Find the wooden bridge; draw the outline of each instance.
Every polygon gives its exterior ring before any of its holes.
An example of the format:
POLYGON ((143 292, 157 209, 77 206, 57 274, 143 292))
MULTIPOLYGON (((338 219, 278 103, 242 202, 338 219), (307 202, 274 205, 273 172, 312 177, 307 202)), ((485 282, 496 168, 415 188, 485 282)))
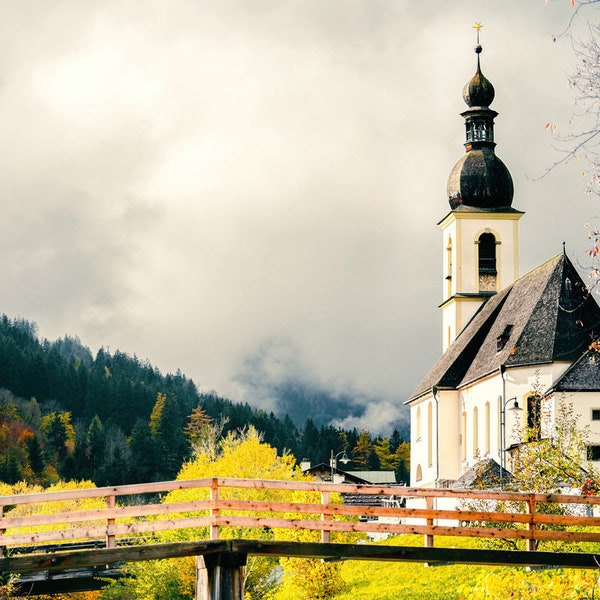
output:
POLYGON ((593 513, 600 508, 600 498, 577 495, 462 491, 391 486, 334 484, 291 481, 209 478, 0 497, 0 572, 17 574, 31 579, 37 573, 55 574, 97 568, 109 569, 119 563, 187 556, 197 556, 197 599, 202 600, 241 600, 243 596, 243 569, 248 555, 271 555, 308 558, 459 563, 599 568, 600 556, 589 552, 543 552, 536 550, 540 541, 600 542, 600 518, 593 513), (491 538, 519 541, 524 550, 447 549, 434 547, 436 536, 491 538), (423 547, 344 542, 350 534, 422 534, 423 547), (315 531, 315 542, 294 542, 292 530, 315 531), (192 540, 167 542, 158 532, 183 531, 177 538, 192 540), (343 503, 342 498, 348 494, 362 499, 360 505, 343 503), (502 511, 494 509, 498 502, 508 503, 509 508, 502 511))

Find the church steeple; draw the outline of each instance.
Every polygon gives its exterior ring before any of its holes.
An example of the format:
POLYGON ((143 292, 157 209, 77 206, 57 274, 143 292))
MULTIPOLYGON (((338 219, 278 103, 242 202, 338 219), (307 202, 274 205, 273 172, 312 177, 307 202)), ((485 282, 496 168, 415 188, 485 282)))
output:
POLYGON ((457 163, 450 174, 447 187, 449 202, 452 209, 457 209, 460 205, 493 210, 511 207, 514 191, 512 179, 508 170, 502 161, 495 155, 494 128, 494 119, 499 113, 489 108, 495 96, 494 87, 481 71, 480 58, 482 47, 479 43, 479 30, 481 26, 477 24, 477 45, 475 49, 477 56, 477 69, 475 75, 464 85, 463 98, 469 109, 460 114, 465 119, 466 137, 465 147, 466 153, 457 163))
POLYGON ((444 332, 443 341, 444 350, 450 345, 484 302, 491 296, 515 281, 519 277, 518 244, 518 221, 523 213, 512 207, 514 189, 511 176, 506 166, 495 154, 494 120, 498 113, 490 108, 495 96, 494 86, 482 73, 480 59, 482 48, 479 42, 479 23, 474 27, 477 31, 477 67, 474 75, 463 87, 463 98, 469 109, 460 114, 465 120, 466 137, 464 154, 451 171, 448 181, 447 190, 451 211, 439 224, 443 230, 444 242, 443 321, 444 332))

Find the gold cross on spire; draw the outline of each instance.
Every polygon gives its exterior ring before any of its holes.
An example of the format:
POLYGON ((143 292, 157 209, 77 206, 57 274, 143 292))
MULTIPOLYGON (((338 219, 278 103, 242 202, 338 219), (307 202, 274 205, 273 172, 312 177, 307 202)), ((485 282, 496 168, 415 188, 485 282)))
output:
POLYGON ((477 34, 477 44, 481 43, 480 42, 480 30, 481 30, 483 26, 481 23, 482 22, 476 22, 474 26, 472 27, 476 30, 477 34))

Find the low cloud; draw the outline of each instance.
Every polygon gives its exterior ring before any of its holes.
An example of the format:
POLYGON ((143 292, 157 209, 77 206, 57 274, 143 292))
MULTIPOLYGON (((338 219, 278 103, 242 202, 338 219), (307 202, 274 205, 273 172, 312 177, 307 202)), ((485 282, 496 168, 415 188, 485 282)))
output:
POLYGON ((309 367, 298 348, 289 338, 268 338, 244 360, 235 378, 238 391, 248 403, 281 416, 289 415, 299 428, 310 418, 318 425, 332 425, 336 427, 366 429, 375 434, 390 434, 395 427, 406 435, 408 424, 408 411, 399 403, 395 402, 381 391, 369 391, 357 389, 354 381, 327 381, 309 367))

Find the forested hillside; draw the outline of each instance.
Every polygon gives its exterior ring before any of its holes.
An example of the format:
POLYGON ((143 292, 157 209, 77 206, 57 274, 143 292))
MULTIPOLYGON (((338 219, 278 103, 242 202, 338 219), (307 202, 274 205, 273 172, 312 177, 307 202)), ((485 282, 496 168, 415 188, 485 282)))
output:
POLYGON ((299 427, 287 416, 281 417, 210 394, 199 393, 193 381, 181 373, 163 375, 149 363, 119 351, 113 354, 101 348, 95 356, 76 338, 68 337, 52 342, 38 338, 36 324, 20 319, 11 319, 4 315, 0 319, 0 480, 10 484, 22 480, 46 484, 61 479, 91 479, 98 485, 112 485, 173 478, 191 452, 190 428, 200 413, 222 428, 222 434, 253 425, 279 453, 290 452, 299 460, 308 459, 314 464, 328 461, 330 451, 346 450, 353 460, 348 469, 396 469, 400 482, 408 477, 408 447, 397 430, 388 438, 372 438, 367 431, 347 430, 316 424, 309 418, 299 427))

